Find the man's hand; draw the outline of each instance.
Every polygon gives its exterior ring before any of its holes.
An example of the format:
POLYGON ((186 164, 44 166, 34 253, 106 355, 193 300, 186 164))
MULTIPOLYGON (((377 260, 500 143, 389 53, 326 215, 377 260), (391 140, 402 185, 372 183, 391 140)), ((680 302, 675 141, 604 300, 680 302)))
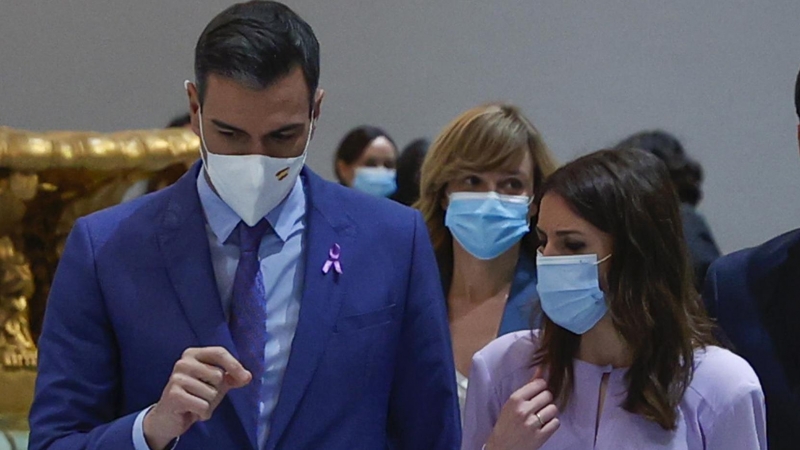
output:
POLYGON ((195 422, 208 420, 229 390, 247 385, 252 379, 252 374, 243 367, 224 347, 208 347, 206 348, 189 348, 183 354, 180 360, 176 362, 172 373, 159 401, 146 415, 143 422, 143 429, 146 440, 151 449, 163 449, 175 438, 186 432, 195 422))

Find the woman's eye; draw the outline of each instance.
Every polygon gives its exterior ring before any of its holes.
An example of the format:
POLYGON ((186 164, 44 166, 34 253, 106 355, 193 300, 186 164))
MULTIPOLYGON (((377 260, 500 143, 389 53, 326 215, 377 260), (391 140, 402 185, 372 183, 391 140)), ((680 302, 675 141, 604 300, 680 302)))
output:
POLYGON ((468 176, 465 180, 465 184, 469 186, 475 186, 480 184, 480 179, 476 176, 468 176))
POLYGON ((565 247, 569 250, 573 252, 577 252, 580 251, 585 248, 586 244, 579 242, 567 242, 566 244, 565 242, 565 247))

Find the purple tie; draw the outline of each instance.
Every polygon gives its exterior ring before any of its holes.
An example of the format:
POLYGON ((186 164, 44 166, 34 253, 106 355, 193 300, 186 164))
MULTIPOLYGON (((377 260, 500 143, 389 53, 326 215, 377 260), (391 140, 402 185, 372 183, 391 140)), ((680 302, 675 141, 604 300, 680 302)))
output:
POLYGON ((267 341, 266 321, 267 317, 265 308, 266 298, 258 255, 259 245, 270 224, 263 219, 252 228, 243 223, 239 223, 240 245, 240 257, 234 279, 231 304, 230 331, 239 356, 239 360, 245 368, 251 372, 253 378, 250 384, 243 388, 248 390, 248 397, 251 401, 253 419, 258 418, 261 395, 261 383, 265 368, 264 352, 267 341))

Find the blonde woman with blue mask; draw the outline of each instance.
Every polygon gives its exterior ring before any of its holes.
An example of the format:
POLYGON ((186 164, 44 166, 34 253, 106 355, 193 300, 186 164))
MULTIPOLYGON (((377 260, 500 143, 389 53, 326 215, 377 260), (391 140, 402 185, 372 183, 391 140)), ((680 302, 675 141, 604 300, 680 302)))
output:
POLYGON ((556 165, 539 132, 517 107, 507 104, 489 104, 466 111, 446 126, 432 144, 421 170, 421 199, 414 205, 423 212, 434 247, 447 301, 449 322, 456 365, 456 375, 462 410, 473 354, 498 336, 538 325, 538 297, 536 293, 535 250, 538 244, 535 233, 531 233, 530 224, 536 213, 531 200, 546 177, 555 170, 556 165))

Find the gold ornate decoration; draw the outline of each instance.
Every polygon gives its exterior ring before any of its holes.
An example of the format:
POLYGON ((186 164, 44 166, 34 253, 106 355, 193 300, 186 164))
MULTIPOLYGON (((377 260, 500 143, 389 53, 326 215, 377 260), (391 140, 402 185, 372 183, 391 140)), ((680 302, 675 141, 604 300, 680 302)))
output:
POLYGON ((12 129, 7 127, 0 127, 0 167, 23 172, 38 172, 51 169, 87 169, 99 171, 130 169, 157 171, 177 162, 197 159, 200 139, 190 130, 186 128, 128 131, 108 133, 62 131, 39 133, 12 129))
POLYGON ((34 285, 33 276, 27 261, 14 247, 9 237, 0 237, 0 325, 0 364, 6 368, 31 368, 36 366, 36 349, 30 330, 27 314, 28 299, 32 298, 34 291, 34 285))
POLYGON ((190 129, 138 130, 108 133, 60 131, 42 133, 0 127, 0 414, 26 414, 32 397, 37 355, 36 345, 51 281, 66 238, 77 218, 118 203, 136 187, 143 192, 151 192, 175 181, 198 156, 199 139, 190 129))

